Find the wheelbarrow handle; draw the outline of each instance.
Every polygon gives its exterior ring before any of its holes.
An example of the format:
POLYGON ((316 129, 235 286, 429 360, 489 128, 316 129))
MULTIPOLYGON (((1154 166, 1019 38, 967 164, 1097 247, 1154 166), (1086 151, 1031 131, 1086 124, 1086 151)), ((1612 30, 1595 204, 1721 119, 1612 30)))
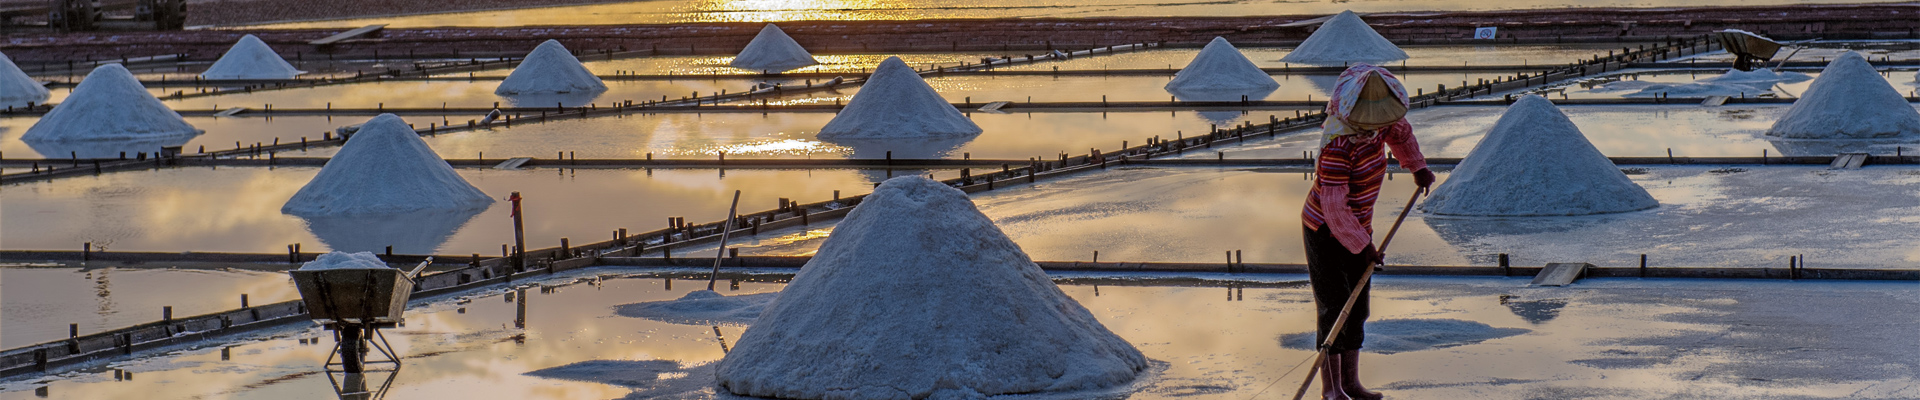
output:
POLYGON ((414 279, 418 278, 428 265, 432 263, 433 257, 430 256, 414 267, 411 271, 406 274, 409 279, 414 279))

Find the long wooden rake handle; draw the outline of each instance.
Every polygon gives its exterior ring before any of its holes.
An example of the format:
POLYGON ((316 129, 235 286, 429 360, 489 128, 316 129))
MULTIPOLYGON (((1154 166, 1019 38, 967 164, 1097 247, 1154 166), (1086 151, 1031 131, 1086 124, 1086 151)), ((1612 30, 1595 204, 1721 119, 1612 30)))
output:
MULTIPOLYGON (((1312 363, 1316 367, 1310 368, 1308 374, 1293 398, 1295 400, 1300 400, 1310 387, 1319 370, 1318 366, 1324 363, 1331 345, 1338 335, 1350 315, 1351 309, 1364 289, 1368 284, 1376 266, 1381 264, 1370 262, 1351 293, 1323 343, 1319 344, 1319 350, 1312 363)), ((1388 246, 1407 216, 1411 211, 1420 196, 1424 194, 1426 188, 1421 188, 1416 190, 1395 221, 1377 249, 1377 254, 1384 255, 1388 246)))

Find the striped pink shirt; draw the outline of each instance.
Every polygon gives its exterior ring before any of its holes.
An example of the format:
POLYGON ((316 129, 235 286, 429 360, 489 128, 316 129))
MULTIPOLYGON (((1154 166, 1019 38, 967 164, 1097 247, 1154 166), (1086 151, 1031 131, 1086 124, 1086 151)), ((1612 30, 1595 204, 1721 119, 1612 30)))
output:
POLYGON ((1386 148, 1390 147, 1402 168, 1409 170, 1417 170, 1427 165, 1414 137, 1410 124, 1404 119, 1379 131, 1373 138, 1361 139, 1354 137, 1359 135, 1340 135, 1330 140, 1321 150, 1316 167, 1316 185, 1308 195, 1302 218, 1304 225, 1310 229, 1318 229, 1327 223, 1317 199, 1323 186, 1346 185, 1348 207, 1370 236, 1372 232, 1371 220, 1375 203, 1384 180, 1386 169, 1386 148))

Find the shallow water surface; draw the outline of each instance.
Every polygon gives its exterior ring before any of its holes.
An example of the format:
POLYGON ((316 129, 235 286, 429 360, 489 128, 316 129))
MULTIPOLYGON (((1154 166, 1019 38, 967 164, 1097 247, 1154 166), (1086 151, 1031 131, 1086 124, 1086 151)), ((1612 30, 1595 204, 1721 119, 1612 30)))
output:
MULTIPOLYGON (((1840 303, 1855 304, 1848 316, 1916 306, 1904 284, 1587 280, 1574 289, 1524 288, 1525 278, 1381 278, 1373 292, 1373 321, 1425 320, 1429 326, 1483 326, 1515 335, 1488 339, 1445 339, 1390 354, 1365 354, 1364 378, 1391 397, 1530 399, 1545 393, 1635 393, 1634 397, 1694 397, 1710 390, 1716 398, 1824 397, 1899 398, 1916 396, 1913 377, 1888 370, 1915 367, 1914 348, 1888 345, 1912 336, 1914 321, 1868 324, 1830 336, 1813 334, 1846 317, 1811 311, 1840 303), (1811 369, 1769 367, 1819 363, 1804 352, 1783 351, 1794 346, 1830 347, 1856 363, 1811 369)), ((748 327, 673 324, 615 315, 615 305, 674 299, 705 285, 686 274, 657 275, 613 268, 569 273, 525 285, 511 296, 501 289, 430 301, 407 312, 408 324, 384 334, 404 358, 404 369, 353 377, 367 390, 385 389, 389 398, 440 399, 512 397, 533 399, 714 398, 713 365, 748 327)), ((1154 369, 1120 392, 1137 399, 1243 399, 1260 395, 1280 397, 1305 375, 1290 368, 1313 353, 1285 346, 1281 338, 1312 330, 1312 299, 1298 276, 1269 276, 1250 283, 1221 282, 1159 287, 1149 276, 1057 275, 1065 292, 1154 361, 1154 369)), ((256 334, 250 339, 185 348, 48 376, 0 383, 0 399, 57 398, 326 398, 354 382, 318 371, 332 344, 329 333, 303 325, 256 334), (134 374, 131 380, 113 378, 116 372, 134 374)), ((721 281, 720 293, 732 296, 779 291, 781 276, 721 281)))

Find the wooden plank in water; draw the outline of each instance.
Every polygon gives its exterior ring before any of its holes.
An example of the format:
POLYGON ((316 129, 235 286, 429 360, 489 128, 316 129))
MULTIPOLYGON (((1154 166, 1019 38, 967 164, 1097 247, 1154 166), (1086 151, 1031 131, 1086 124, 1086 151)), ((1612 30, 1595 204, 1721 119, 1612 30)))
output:
POLYGON ((1830 170, 1835 169, 1860 169, 1870 154, 1864 153, 1843 153, 1836 156, 1829 167, 1830 170))
POLYGON ((309 42, 312 45, 320 46, 333 44, 337 42, 357 37, 374 33, 383 30, 386 24, 376 24, 353 29, 345 32, 309 42))
POLYGON ((232 117, 238 114, 248 111, 248 109, 244 107, 234 107, 219 112, 214 114, 213 116, 218 117, 232 117))
POLYGON ((1550 263, 1531 281, 1531 286, 1566 286, 1583 275, 1584 270, 1593 266, 1587 263, 1550 263))
POLYGON ((1702 101, 1701 105, 1709 107, 1720 106, 1724 104, 1729 98, 1729 96, 1710 96, 1702 101))
POLYGON ((999 110, 1003 107, 1011 103, 1008 101, 996 101, 987 104, 977 109, 982 112, 1001 114, 1007 114, 1007 112, 999 110))
POLYGON ((507 160, 493 167, 494 169, 507 170, 517 170, 522 165, 531 160, 529 157, 520 157, 507 160))

